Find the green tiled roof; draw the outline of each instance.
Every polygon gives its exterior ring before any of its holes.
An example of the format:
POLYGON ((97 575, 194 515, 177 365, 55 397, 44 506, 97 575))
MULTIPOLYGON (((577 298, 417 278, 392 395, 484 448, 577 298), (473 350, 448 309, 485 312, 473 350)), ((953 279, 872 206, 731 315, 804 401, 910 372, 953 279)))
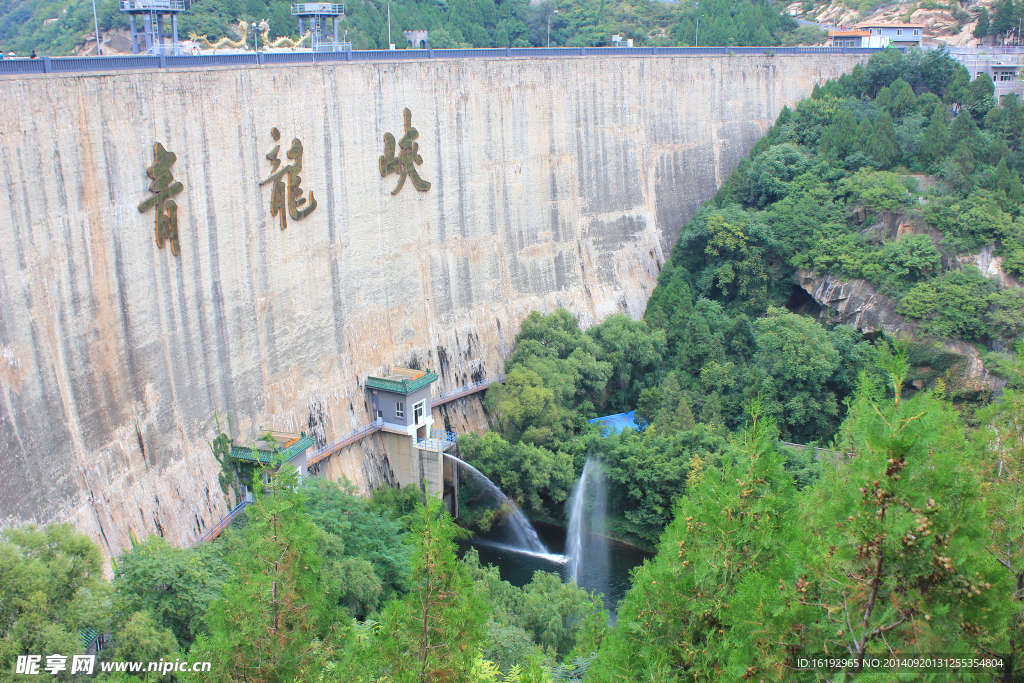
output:
MULTIPOLYGON (((254 456, 253 449, 242 447, 232 449, 230 456, 235 459, 250 462, 258 462, 262 464, 271 464, 273 455, 270 451, 257 450, 254 456)), ((315 443, 314 437, 307 435, 303 435, 292 445, 278 452, 278 458, 279 462, 285 462, 289 460, 299 453, 303 452, 315 443)))
POLYGON ((410 394, 419 389, 430 384, 438 379, 438 375, 432 371, 427 370, 425 374, 415 379, 394 380, 375 377, 368 377, 366 381, 366 387, 385 390, 397 393, 410 394))
POLYGON ((80 631, 79 634, 80 639, 84 647, 88 647, 99 634, 97 630, 91 628, 87 628, 80 631))

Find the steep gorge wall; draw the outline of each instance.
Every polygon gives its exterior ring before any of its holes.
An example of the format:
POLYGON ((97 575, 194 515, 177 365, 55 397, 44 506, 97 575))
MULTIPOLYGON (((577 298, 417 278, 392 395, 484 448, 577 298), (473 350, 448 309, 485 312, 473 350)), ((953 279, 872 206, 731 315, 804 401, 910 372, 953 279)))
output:
MULTIPOLYGON (((370 420, 361 381, 391 364, 428 366, 440 372, 439 392, 497 372, 526 313, 566 306, 587 326, 620 311, 638 318, 682 224, 715 190, 787 103, 792 105, 818 83, 849 70, 861 57, 825 55, 398 62, 30 77, 0 79, 0 469, 0 525, 70 520, 115 554, 135 536, 161 533, 174 543, 188 544, 229 509, 207 441, 214 435, 214 409, 233 415, 235 436, 251 437, 258 425, 296 431, 308 429, 313 415, 330 439, 370 420), (281 129, 282 159, 293 137, 304 145, 302 188, 319 203, 315 212, 282 231, 270 213, 270 128, 281 129), (138 212, 151 180, 145 175, 158 141, 178 156, 171 173, 185 188, 177 197, 181 256, 155 245, 153 210, 138 212), (386 131, 402 137, 404 107, 411 109, 430 192, 417 192, 409 181, 395 197, 396 175, 381 179, 377 165, 386 131)), ((380 475, 380 451, 369 441, 327 461, 324 472, 352 477, 365 489, 380 475)), ((468 425, 480 409, 463 406, 451 414, 468 425)))

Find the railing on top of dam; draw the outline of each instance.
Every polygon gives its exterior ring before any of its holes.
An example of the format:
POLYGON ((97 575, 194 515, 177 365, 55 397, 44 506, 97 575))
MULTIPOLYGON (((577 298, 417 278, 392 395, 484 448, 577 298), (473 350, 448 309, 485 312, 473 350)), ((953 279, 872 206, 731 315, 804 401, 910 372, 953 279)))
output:
POLYGON ((866 55, 879 51, 883 48, 823 47, 575 47, 571 48, 494 48, 448 49, 370 50, 335 52, 252 52, 232 54, 177 55, 134 55, 130 56, 11 58, 0 60, 0 75, 43 74, 60 74, 130 70, 166 69, 226 66, 230 67, 345 62, 388 61, 476 58, 600 57, 604 56, 625 57, 730 55, 812 55, 831 54, 866 55))

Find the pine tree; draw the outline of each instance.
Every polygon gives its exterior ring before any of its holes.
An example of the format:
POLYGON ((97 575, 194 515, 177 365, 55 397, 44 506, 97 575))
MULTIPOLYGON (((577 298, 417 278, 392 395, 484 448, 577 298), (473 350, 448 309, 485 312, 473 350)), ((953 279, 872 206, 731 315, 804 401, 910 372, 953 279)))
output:
POLYGON ((873 133, 874 128, 870 119, 868 116, 864 116, 857 128, 856 133, 856 149, 867 155, 868 146, 873 133))
POLYGON ((963 104, 964 100, 967 96, 967 89, 970 83, 970 72, 962 65, 958 67, 953 78, 946 87, 944 101, 948 104, 963 104))
POLYGON ((1005 644, 1005 628, 1012 610, 1005 599, 1011 583, 985 548, 988 541, 985 506, 979 504, 984 490, 969 463, 976 449, 964 436, 964 426, 957 410, 932 392, 920 392, 906 400, 900 396, 909 368, 905 347, 898 347, 883 360, 893 398, 886 400, 881 387, 864 378, 837 445, 840 455, 803 502, 803 527, 810 550, 801 558, 806 574, 796 581, 784 578, 781 591, 797 600, 805 629, 802 635, 809 651, 849 652, 860 662, 865 655, 940 650, 955 656, 969 656, 1005 644), (802 607, 814 606, 817 613, 812 621, 802 616, 802 607))
POLYGON ((310 522, 295 470, 287 467, 269 476, 269 483, 264 486, 256 477, 255 502, 246 510, 250 520, 242 545, 228 560, 235 573, 223 591, 224 597, 212 605, 208 617, 210 637, 200 636, 192 650, 196 657, 213 662, 212 674, 218 681, 284 681, 304 679, 315 663, 311 655, 313 640, 326 638, 339 614, 336 597, 321 580, 320 560, 316 552, 317 529, 310 522))
POLYGON ((468 569, 456 556, 456 539, 466 533, 454 524, 438 497, 426 495, 425 503, 413 515, 412 533, 416 543, 411 564, 411 590, 405 599, 390 602, 380 616, 380 624, 373 636, 352 649, 346 662, 337 669, 340 681, 376 681, 382 678, 397 683, 471 683, 473 669, 486 633, 484 626, 489 614, 485 598, 476 588, 468 569))
POLYGON ((872 158, 884 168, 888 168, 900 157, 896 144, 895 130, 892 119, 888 111, 883 110, 876 120, 873 132, 868 144, 867 155, 872 158))
POLYGON ((1021 182, 1018 172, 1012 171, 1010 175, 1010 179, 1009 186, 1006 192, 1008 200, 1012 205, 1019 206, 1024 203, 1024 187, 1021 182))
POLYGON ((905 115, 913 112, 916 108, 917 99, 911 86, 901 78, 893 83, 892 88, 894 94, 890 110, 894 119, 902 119, 905 115))
POLYGON ((1000 35, 1004 33, 1014 26, 1014 20, 1017 19, 1017 9, 1014 4, 1013 0, 1000 0, 996 6, 994 18, 991 25, 991 33, 995 35, 1000 35))
POLYGON ((891 90, 888 86, 884 86, 879 91, 874 101, 875 105, 881 110, 890 112, 893 100, 893 95, 891 90))
POLYGON ((1011 183, 1011 173, 1007 167, 1005 158, 1001 158, 998 163, 994 177, 994 182, 996 189, 1008 195, 1011 183))
POLYGON ((990 22, 988 10, 986 7, 981 7, 975 28, 973 32, 973 37, 980 39, 988 35, 990 30, 990 22))
POLYGON ((665 531, 656 559, 639 569, 619 614, 619 627, 606 637, 586 681, 751 680, 777 680, 785 676, 788 652, 772 640, 775 633, 764 633, 759 616, 780 607, 777 575, 793 573, 789 553, 778 549, 787 548, 797 527, 792 516, 795 486, 774 446, 779 435, 773 422, 762 414, 758 400, 747 410, 750 418, 744 431, 737 437, 734 453, 719 466, 696 471, 686 495, 679 500, 674 520, 665 531))
POLYGON ((857 149, 857 126, 855 117, 849 109, 842 109, 836 116, 833 122, 823 135, 819 143, 819 154, 842 160, 857 149))
POLYGON ((986 141, 980 132, 972 116, 966 112, 962 112, 954 119, 949 129, 950 143, 956 147, 965 146, 971 153, 975 159, 982 159, 986 158, 987 146, 986 141))
MULTIPOLYGON (((982 452, 991 455, 980 462, 982 475, 989 485, 986 505, 992 512, 988 549, 999 561, 1008 576, 1012 593, 1007 597, 1016 610, 1007 625, 1005 642, 993 649, 1003 660, 1004 671, 1019 670, 1024 660, 1024 593, 1019 589, 1024 588, 1024 544, 1021 540, 1019 530, 1024 524, 1024 416, 1024 395, 1018 390, 1005 390, 1000 402, 993 404, 978 414, 979 422, 985 426, 978 434, 985 448, 982 452)), ((1011 386, 1024 378, 1024 345, 1017 343, 1015 364, 1011 367, 1011 386)), ((1005 676, 1004 680, 1013 681, 1012 676, 1005 676)))
POLYGON ((949 142, 949 131, 946 124, 944 107, 936 106, 926 131, 920 151, 920 156, 925 163, 935 163, 943 157, 949 142))

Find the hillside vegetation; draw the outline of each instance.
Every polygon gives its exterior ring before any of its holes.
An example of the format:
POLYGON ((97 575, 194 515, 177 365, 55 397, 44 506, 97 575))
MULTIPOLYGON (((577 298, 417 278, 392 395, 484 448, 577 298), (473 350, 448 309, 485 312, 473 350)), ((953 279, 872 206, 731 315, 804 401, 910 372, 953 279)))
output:
MULTIPOLYGON (((407 44, 401 31, 428 29, 432 47, 517 47, 546 46, 549 17, 552 46, 612 46, 612 34, 634 39, 634 45, 693 45, 697 38, 702 45, 775 45, 819 42, 824 33, 810 27, 800 27, 778 4, 728 0, 701 0, 695 3, 672 4, 651 0, 568 0, 529 4, 524 0, 396 0, 390 3, 392 41, 401 49, 407 44), (701 18, 698 37, 696 19, 701 18)), ((70 55, 94 33, 91 0, 0 0, 0 47, 24 55, 35 49, 39 54, 70 55)), ((238 18, 250 23, 268 19, 271 37, 284 36, 298 37, 298 20, 290 15, 290 3, 284 0, 195 0, 179 19, 179 36, 184 39, 191 31, 214 40, 224 35, 237 40, 238 18)), ((340 27, 356 49, 387 49, 389 3, 382 0, 357 0, 346 4, 347 17, 340 27)), ((116 0, 96 0, 101 32, 128 28, 128 18, 119 11, 116 0)))

